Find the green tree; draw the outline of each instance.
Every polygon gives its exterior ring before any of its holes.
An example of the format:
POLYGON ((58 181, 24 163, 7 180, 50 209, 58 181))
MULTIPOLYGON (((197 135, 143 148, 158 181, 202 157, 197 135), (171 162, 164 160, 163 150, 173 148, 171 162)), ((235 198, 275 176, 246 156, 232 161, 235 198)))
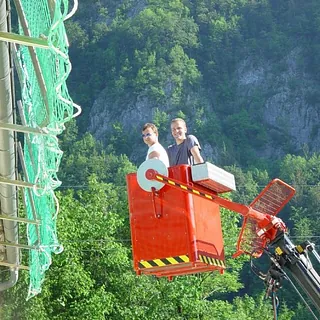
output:
MULTIPOLYGON (((63 253, 53 257, 53 263, 47 273, 42 292, 35 298, 25 302, 27 287, 27 274, 23 272, 20 280, 15 287, 4 293, 6 307, 3 311, 3 319, 57 319, 142 319, 148 320, 152 317, 159 319, 209 319, 218 316, 222 319, 235 319, 238 311, 231 303, 219 301, 219 293, 239 290, 238 275, 243 261, 235 259, 223 276, 216 273, 176 277, 171 281, 144 276, 137 277, 132 271, 129 238, 122 237, 126 222, 127 209, 120 209, 118 203, 121 199, 117 190, 112 184, 98 183, 96 176, 91 176, 86 189, 75 191, 69 190, 58 193, 61 208, 58 220, 58 232, 60 240, 64 247, 63 253), (223 310, 218 308, 224 304, 223 310), (215 299, 210 302, 209 297, 215 299)), ((237 216, 223 210, 224 231, 229 234, 236 230, 237 216)), ((240 319, 244 319, 252 310, 255 303, 252 299, 249 309, 246 303, 242 303, 243 315, 240 319)), ((234 239, 226 239, 226 246, 234 242, 234 239)), ((240 304, 240 297, 235 302, 240 304)), ((229 248, 226 253, 230 253, 229 248)))
POLYGON ((115 183, 118 187, 125 186, 125 174, 135 171, 136 168, 125 155, 118 155, 113 151, 114 147, 113 144, 119 143, 113 137, 109 146, 110 153, 103 149, 102 144, 94 139, 93 135, 87 133, 80 139, 74 142, 73 138, 64 137, 61 144, 65 147, 64 151, 65 153, 62 159, 61 168, 59 178, 63 183, 62 188, 69 187, 76 187, 85 186, 90 175, 95 174, 99 176, 99 181, 115 183))
POLYGON ((293 209, 291 217, 292 221, 297 225, 294 229, 297 233, 297 235, 311 236, 319 233, 319 220, 318 213, 320 209, 319 202, 319 196, 318 192, 319 188, 320 166, 319 163, 320 157, 316 154, 305 157, 300 156, 288 155, 284 158, 281 164, 280 171, 281 176, 296 189, 296 194, 292 201, 293 209))

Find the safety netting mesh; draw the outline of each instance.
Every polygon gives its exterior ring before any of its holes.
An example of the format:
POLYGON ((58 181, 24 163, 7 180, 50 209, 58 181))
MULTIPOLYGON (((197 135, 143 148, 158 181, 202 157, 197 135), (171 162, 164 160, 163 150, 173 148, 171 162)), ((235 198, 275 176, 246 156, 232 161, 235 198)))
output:
MULTIPOLYGON (((26 172, 24 179, 34 184, 34 188, 29 190, 25 189, 27 219, 37 219, 41 221, 40 225, 29 224, 27 230, 28 244, 35 248, 30 250, 29 261, 30 282, 27 300, 41 292, 41 286, 44 280, 45 272, 50 266, 52 253, 60 253, 63 249, 57 238, 56 224, 59 207, 54 191, 61 183, 57 175, 59 168, 62 152, 59 148, 57 135, 61 134, 65 128, 65 123, 80 113, 80 107, 74 104, 68 93, 66 80, 71 70, 71 65, 68 54, 68 43, 64 21, 72 15, 74 10, 68 13, 68 0, 20 0, 21 7, 28 26, 30 37, 40 38, 48 42, 48 48, 30 47, 21 45, 18 49, 18 60, 22 71, 20 78, 22 93, 22 103, 26 126, 41 129, 42 134, 26 134, 24 140, 24 154, 26 166, 26 172)), ((22 22, 20 23, 19 33, 25 35, 22 22)))

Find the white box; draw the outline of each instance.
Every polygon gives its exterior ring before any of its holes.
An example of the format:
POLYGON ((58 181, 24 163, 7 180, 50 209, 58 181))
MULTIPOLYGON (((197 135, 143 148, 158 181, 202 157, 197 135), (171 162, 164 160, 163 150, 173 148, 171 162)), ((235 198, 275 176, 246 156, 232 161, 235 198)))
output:
POLYGON ((193 182, 199 184, 216 192, 219 193, 234 191, 236 190, 234 175, 208 162, 204 162, 206 163, 198 164, 191 166, 191 174, 193 182))

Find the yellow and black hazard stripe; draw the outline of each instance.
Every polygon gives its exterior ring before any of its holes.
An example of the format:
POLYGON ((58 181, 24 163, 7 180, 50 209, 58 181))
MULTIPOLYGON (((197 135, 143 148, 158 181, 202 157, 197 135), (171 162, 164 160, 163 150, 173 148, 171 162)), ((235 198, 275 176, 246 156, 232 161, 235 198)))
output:
POLYGON ((191 192, 199 196, 201 196, 208 199, 212 200, 215 198, 211 195, 192 188, 186 185, 181 184, 167 178, 157 175, 155 176, 158 181, 167 183, 168 184, 175 186, 180 187, 182 190, 191 192))
POLYGON ((199 257, 200 261, 207 264, 216 266, 224 268, 226 267, 224 261, 222 260, 217 259, 207 256, 203 255, 199 255, 199 257))
POLYGON ((143 269, 144 268, 162 267, 164 266, 181 264, 182 263, 186 263, 190 261, 188 255, 182 255, 178 256, 170 257, 165 258, 149 260, 141 260, 139 263, 139 268, 143 269))

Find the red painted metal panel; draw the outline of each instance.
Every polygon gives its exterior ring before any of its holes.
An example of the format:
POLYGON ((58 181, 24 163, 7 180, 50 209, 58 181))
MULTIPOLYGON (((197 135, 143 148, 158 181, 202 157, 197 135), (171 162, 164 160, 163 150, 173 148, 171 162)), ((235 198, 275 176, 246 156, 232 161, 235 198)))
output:
POLYGON ((193 195, 193 207, 195 223, 195 233, 197 253, 212 257, 220 260, 224 260, 224 251, 223 238, 221 226, 220 212, 219 205, 213 202, 208 201, 199 197, 193 195))

